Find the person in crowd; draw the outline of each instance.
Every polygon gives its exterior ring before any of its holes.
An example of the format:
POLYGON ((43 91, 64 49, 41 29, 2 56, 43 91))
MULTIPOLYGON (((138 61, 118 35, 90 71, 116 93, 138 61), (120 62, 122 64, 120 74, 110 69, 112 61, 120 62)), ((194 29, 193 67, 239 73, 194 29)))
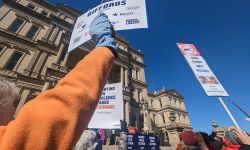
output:
POLYGON ((105 138, 105 145, 110 145, 110 139, 111 133, 111 129, 106 129, 105 138))
POLYGON ((137 133, 137 129, 136 128, 131 126, 132 125, 128 124, 128 133, 131 134, 136 134, 137 133))
POLYGON ((203 150, 209 150, 210 145, 209 141, 209 137, 207 133, 203 132, 196 132, 197 142, 198 146, 203 150))
POLYGON ((231 131, 232 130, 227 130, 229 131, 225 131, 224 137, 220 134, 217 135, 217 138, 221 140, 223 144, 222 150, 238 150, 240 147, 241 146, 237 138, 237 137, 236 133, 231 131))
POLYGON ((97 148, 97 144, 96 133, 94 131, 90 130, 85 130, 81 136, 73 150, 96 150, 97 148))
POLYGON ((121 128, 121 132, 128 132, 127 125, 127 121, 126 123, 125 119, 121 120, 120 119, 121 128))
POLYGON ((189 129, 186 129, 182 131, 180 135, 181 143, 178 144, 177 149, 178 150, 201 150, 201 148, 199 147, 197 142, 198 140, 196 133, 189 129))
POLYGON ((112 130, 112 132, 110 138, 110 145, 115 145, 115 130, 112 130))
MULTIPOLYGON (((14 104, 13 106, 14 102, 15 102, 19 100, 19 97, 16 85, 12 82, 8 81, 6 78, 2 77, 0 77, 0 126, 7 125, 10 121, 14 119, 14 115, 15 111, 14 104)), ((0 138, 1 140, 1 136, 0 138)))
POLYGON ((223 145, 221 140, 216 137, 218 135, 222 133, 215 131, 214 130, 210 136, 209 134, 209 145, 210 145, 209 149, 212 150, 221 150, 223 145))
POLYGON ((101 138, 97 139, 98 143, 98 150, 102 150, 103 142, 104 144, 105 134, 105 129, 99 129, 98 131, 100 135, 100 137, 101 138))
MULTIPOLYGON (((96 43, 96 48, 93 50, 78 63, 73 70, 72 70, 62 79, 58 83, 54 88, 40 94, 33 100, 27 103, 22 109, 16 118, 5 126, 0 126, 0 150, 7 150, 13 149, 18 150, 32 150, 37 149, 66 150, 73 149, 81 135, 87 126, 96 108, 101 93, 117 56, 117 49, 115 41, 115 33, 106 15, 100 12, 95 19, 91 23, 89 31, 93 41, 96 43)), ((1 101, 6 97, 1 97, 1 101)))
POLYGON ((241 143, 241 145, 239 149, 242 150, 250 150, 250 136, 249 134, 234 127, 232 127, 228 130, 232 131, 236 131, 235 132, 237 136, 237 140, 241 143))

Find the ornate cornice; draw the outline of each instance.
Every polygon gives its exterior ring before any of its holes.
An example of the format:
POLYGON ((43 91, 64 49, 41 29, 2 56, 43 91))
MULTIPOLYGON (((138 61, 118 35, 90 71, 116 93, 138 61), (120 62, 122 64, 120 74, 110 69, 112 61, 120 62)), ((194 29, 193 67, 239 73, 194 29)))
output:
POLYGON ((168 111, 172 111, 179 112, 183 114, 188 115, 188 112, 184 110, 178 108, 174 108, 174 107, 167 105, 169 106, 167 106, 160 108, 156 108, 150 107, 148 108, 150 111, 159 113, 168 111))
POLYGON ((63 19, 56 17, 58 16, 51 15, 51 21, 52 23, 62 27, 65 28, 66 28, 71 31, 73 30, 74 25, 71 24, 64 20, 61 20, 63 19))
POLYGON ((57 55, 58 51, 59 48, 56 46, 44 41, 40 40, 38 40, 37 43, 37 49, 40 50, 45 51, 49 53, 51 53, 55 55, 57 55))
POLYGON ((145 57, 145 55, 141 52, 137 50, 133 49, 135 48, 129 47, 129 51, 131 51, 131 52, 136 54, 142 57, 145 57))
POLYGON ((175 90, 173 89, 171 90, 165 90, 158 92, 154 94, 152 93, 148 93, 148 95, 155 98, 162 95, 166 94, 172 96, 172 97, 176 97, 182 100, 183 102, 184 97, 175 90), (173 92, 177 93, 178 95, 173 94, 173 92))
POLYGON ((71 15, 76 18, 83 14, 85 12, 82 12, 73 8, 69 6, 64 5, 64 4, 59 3, 56 5, 58 9, 59 8, 61 10, 62 10, 68 14, 71 15))
POLYGON ((59 69, 48 68, 47 67, 46 77, 53 77, 62 78, 68 73, 58 70, 59 69))
POLYGON ((12 33, 3 29, 0 28, 0 37, 1 42, 13 44, 17 45, 19 47, 25 47, 23 46, 27 47, 25 48, 26 50, 28 46, 29 49, 34 50, 36 47, 36 43, 24 37, 20 36, 15 33, 12 33), (1 38, 2 35, 3 38, 1 38))
POLYGON ((56 13, 57 11, 57 7, 49 3, 48 1, 44 0, 32 0, 32 1, 41 5, 49 9, 51 10, 49 11, 52 11, 56 13))
POLYGON ((143 68, 147 67, 146 66, 146 65, 136 60, 132 59, 130 59, 130 62, 135 64, 143 68))
POLYGON ((130 81, 131 79, 132 83, 136 83, 134 84, 139 85, 143 87, 147 88, 147 84, 141 81, 131 78, 130 81))
POLYGON ((128 46, 130 45, 128 41, 123 38, 120 34, 116 33, 115 36, 117 41, 122 43, 128 46))
POLYGON ((47 17, 39 13, 34 11, 35 10, 29 9, 29 8, 22 5, 12 0, 3 0, 3 3, 11 7, 16 9, 17 10, 21 11, 23 13, 29 14, 28 15, 36 18, 44 22, 49 24, 50 22, 50 18, 47 17))
POLYGON ((32 77, 19 74, 18 73, 17 80, 17 85, 22 86, 24 86, 28 88, 33 89, 41 90, 44 84, 44 81, 40 79, 36 78, 32 78, 32 77))

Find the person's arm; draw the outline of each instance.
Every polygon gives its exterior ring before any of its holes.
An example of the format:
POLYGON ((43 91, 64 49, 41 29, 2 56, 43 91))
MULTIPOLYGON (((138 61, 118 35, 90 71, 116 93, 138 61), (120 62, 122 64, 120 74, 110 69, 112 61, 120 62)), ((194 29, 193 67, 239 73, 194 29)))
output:
POLYGON ((241 130, 234 127, 230 127, 230 130, 235 130, 238 137, 238 138, 242 144, 246 145, 250 145, 250 136, 248 136, 248 134, 246 132, 242 131, 241 130))
POLYGON ((99 97, 108 77, 108 75, 115 60, 115 57, 109 48, 100 46, 100 47, 95 49, 76 65, 77 66, 60 81, 55 88, 42 93, 36 98, 24 106, 15 120, 9 123, 7 127, 0 127, 0 149, 3 150, 15 149, 22 150, 46 149, 51 150, 65 150, 72 149, 88 124, 93 114, 98 103, 99 97))

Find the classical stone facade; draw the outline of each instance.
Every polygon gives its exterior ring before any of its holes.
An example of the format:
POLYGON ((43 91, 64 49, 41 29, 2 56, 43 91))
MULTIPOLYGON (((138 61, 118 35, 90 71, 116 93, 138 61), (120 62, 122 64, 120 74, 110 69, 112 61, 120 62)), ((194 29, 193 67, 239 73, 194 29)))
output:
POLYGON ((184 129, 191 129, 191 125, 189 119, 186 109, 183 96, 180 94, 175 90, 161 90, 163 91, 148 94, 149 100, 149 107, 148 109, 150 113, 150 117, 152 125, 152 129, 156 132, 157 132, 161 135, 161 139, 162 145, 170 145, 175 147, 180 141, 179 140, 179 133, 184 129))
MULTIPOLYGON (((66 53, 74 23, 77 17, 84 13, 63 4, 52 5, 47 0, 3 0, 3 4, 0 9, 0 75, 13 80, 17 84, 21 99, 16 104, 16 116, 26 103, 36 97, 38 94, 55 86, 59 80, 65 76, 72 68, 94 48, 94 44, 90 41, 79 47, 71 53, 66 53)), ((119 58, 116 62, 109 76, 108 83, 113 83, 122 82, 123 87, 124 107, 124 119, 130 124, 140 129, 147 125, 148 130, 151 131, 158 129, 162 130, 167 129, 167 118, 165 118, 166 123, 162 123, 162 118, 159 114, 168 115, 163 113, 164 109, 167 113, 170 107, 159 108, 161 105, 156 101, 165 93, 152 94, 148 94, 145 73, 144 54, 139 50, 131 47, 128 41, 117 34, 116 39, 117 45, 120 49, 119 58), (140 103, 144 100, 149 103, 149 109, 145 110, 140 103), (154 102, 150 102, 153 98, 154 102), (152 127, 151 121, 154 123, 152 127)), ((180 113, 181 122, 176 122, 180 124, 185 120, 187 123, 187 114, 185 111, 183 100, 177 96, 180 106, 173 108, 177 114, 177 118, 180 113)), ((162 100, 162 105, 165 106, 165 101, 162 100)), ((188 125, 188 123, 181 125, 188 125)))
MULTIPOLYGON (((55 6, 44 0, 19 0, 15 1, 9 0, 4 0, 3 5, 0 9, 0 74, 16 82, 22 99, 18 102, 17 106, 16 115, 18 113, 25 103, 37 96, 39 93, 52 87, 74 67, 78 61, 88 54, 90 50, 94 48, 94 44, 89 42, 78 48, 69 54, 66 53, 69 42, 70 35, 72 31, 74 23, 77 17, 83 13, 62 4, 58 4, 55 6)), ((109 83, 123 82, 123 85, 125 116, 126 121, 134 125, 141 126, 140 122, 138 120, 140 113, 138 105, 139 99, 147 95, 147 89, 144 70, 145 66, 143 62, 144 56, 140 51, 133 48, 129 45, 128 41, 117 35, 117 45, 120 49, 119 58, 116 62, 112 70, 108 80, 109 83), (130 111, 133 111, 133 119, 129 119, 130 111), (132 106, 129 106, 129 102, 131 102, 132 106)))

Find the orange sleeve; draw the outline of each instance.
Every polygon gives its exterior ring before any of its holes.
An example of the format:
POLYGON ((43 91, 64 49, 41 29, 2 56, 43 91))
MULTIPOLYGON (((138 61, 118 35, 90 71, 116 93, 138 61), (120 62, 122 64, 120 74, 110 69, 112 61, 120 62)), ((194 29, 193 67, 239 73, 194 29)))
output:
POLYGON ((82 60, 77 65, 74 69, 70 72, 52 89, 42 93, 36 98, 25 105, 15 120, 11 122, 5 127, 0 127, 0 150, 7 150, 14 149, 19 150, 42 150, 46 149, 51 150, 67 150, 72 149, 88 124, 93 114, 98 103, 99 98, 113 64, 114 64, 115 58, 110 50, 105 47, 101 47, 94 50, 82 60))

